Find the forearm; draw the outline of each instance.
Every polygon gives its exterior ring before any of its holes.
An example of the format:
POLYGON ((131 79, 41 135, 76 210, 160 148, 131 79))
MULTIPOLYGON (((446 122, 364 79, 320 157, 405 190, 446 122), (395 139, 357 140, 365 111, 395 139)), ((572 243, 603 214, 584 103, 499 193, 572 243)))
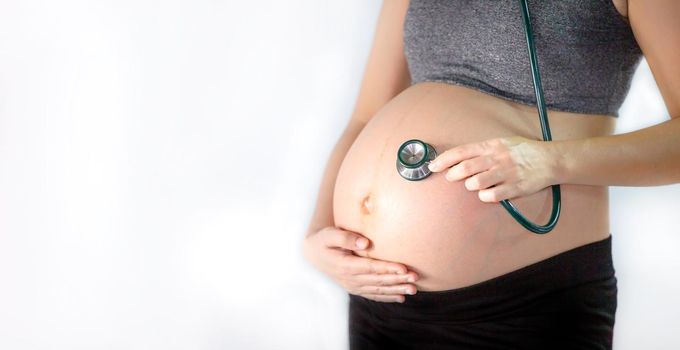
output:
POLYGON ((335 182, 340 166, 347 152, 360 132, 363 128, 365 124, 357 119, 352 118, 349 122, 339 140, 337 141, 327 162, 322 180, 317 197, 316 206, 306 234, 308 235, 316 231, 321 228, 334 225, 333 210, 333 194, 335 182))
POLYGON ((680 118, 675 118, 665 122, 639 130, 622 134, 579 139, 551 141, 550 149, 558 164, 555 173, 557 183, 591 185, 616 186, 654 186, 680 183, 680 118))

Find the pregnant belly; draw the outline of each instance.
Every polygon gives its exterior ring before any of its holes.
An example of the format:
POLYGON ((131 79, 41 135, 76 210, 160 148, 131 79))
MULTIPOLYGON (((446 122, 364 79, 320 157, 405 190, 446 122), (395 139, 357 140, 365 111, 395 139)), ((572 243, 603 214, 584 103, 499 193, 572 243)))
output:
MULTIPOLYGON (((371 240, 369 248, 356 254, 379 259, 400 262, 417 272, 421 278, 415 283, 419 290, 442 290, 468 286, 503 274, 562 252, 609 236, 607 187, 562 184, 562 214, 556 228, 548 234, 537 235, 520 226, 499 203, 486 203, 479 200, 477 191, 468 191, 463 180, 454 182, 445 181, 444 172, 434 173, 422 181, 407 181, 398 175, 395 164, 399 146, 406 140, 417 138, 432 145, 439 153, 458 145, 503 136, 518 135, 537 140, 542 140, 536 107, 523 106, 465 87, 433 82, 424 82, 413 85, 394 98, 372 117, 358 136, 347 153, 339 170, 334 189, 333 208, 336 226, 363 234, 371 240)), ((604 133, 593 128, 593 119, 548 111, 553 140, 578 137, 588 133, 604 133)), ((531 195, 510 200, 529 219, 540 224, 547 223, 552 206, 552 195, 549 187, 531 195)), ((601 122, 611 117, 599 116, 601 122)))

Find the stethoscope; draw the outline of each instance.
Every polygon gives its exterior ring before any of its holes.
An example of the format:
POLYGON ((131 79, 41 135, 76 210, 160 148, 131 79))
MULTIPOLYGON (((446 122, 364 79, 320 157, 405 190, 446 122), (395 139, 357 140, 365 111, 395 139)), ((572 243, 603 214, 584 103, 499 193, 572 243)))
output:
MULTIPOLYGON (((418 139, 412 139, 402 143, 397 152, 397 171, 404 178, 411 181, 421 180, 432 174, 427 165, 437 156, 436 150, 430 145, 418 139)), ((533 34, 526 0, 519 0, 522 14, 531 67, 534 88, 537 99, 537 104, 544 141, 552 141, 545 107, 542 89, 533 40, 533 34)), ((499 201, 513 218, 530 231, 539 234, 548 233, 554 228, 559 218, 561 205, 560 185, 552 185, 553 206, 549 222, 544 226, 538 225, 530 221, 519 212, 515 206, 506 199, 499 201)))

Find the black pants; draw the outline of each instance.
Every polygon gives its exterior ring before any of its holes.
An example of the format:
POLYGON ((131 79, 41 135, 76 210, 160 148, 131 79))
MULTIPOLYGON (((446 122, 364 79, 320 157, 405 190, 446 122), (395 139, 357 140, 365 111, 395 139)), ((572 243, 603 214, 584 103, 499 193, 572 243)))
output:
POLYGON ((421 349, 425 350, 450 349, 611 349, 617 302, 617 281, 611 255, 611 234, 605 239, 578 247, 508 273, 467 287, 438 291, 419 291, 414 295, 405 295, 404 303, 380 302, 349 294, 349 340, 351 350, 386 349, 421 349))

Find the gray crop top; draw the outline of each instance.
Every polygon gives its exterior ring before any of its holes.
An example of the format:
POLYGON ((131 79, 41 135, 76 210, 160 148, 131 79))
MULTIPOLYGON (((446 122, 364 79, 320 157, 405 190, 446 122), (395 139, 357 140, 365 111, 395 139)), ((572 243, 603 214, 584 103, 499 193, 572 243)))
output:
MULTIPOLYGON (((467 86, 503 98, 525 104, 535 105, 536 101, 519 2, 515 0, 410 0, 403 28, 404 51, 411 76, 411 84, 426 81, 435 81, 467 86)), ((613 5, 612 0, 529 0, 528 2, 546 108, 577 113, 602 114, 618 117, 618 111, 628 91, 634 71, 643 56, 629 25, 613 5)))

